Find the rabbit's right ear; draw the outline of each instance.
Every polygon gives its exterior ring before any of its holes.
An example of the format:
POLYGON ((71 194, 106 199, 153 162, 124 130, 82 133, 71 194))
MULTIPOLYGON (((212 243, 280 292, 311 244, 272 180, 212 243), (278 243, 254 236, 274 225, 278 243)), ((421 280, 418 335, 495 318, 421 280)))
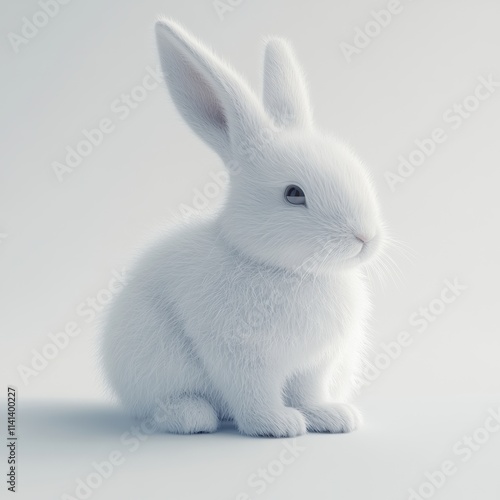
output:
POLYGON ((267 41, 265 50, 263 99, 265 108, 278 126, 286 126, 311 128, 313 120, 306 82, 299 64, 296 59, 290 44, 284 39, 276 37, 270 37, 267 41))
POLYGON ((233 142, 250 137, 265 126, 266 116, 262 106, 255 95, 238 75, 218 58, 207 48, 172 20, 161 20, 156 23, 156 36, 163 73, 173 100, 183 117, 196 133, 224 158, 227 158, 233 142))

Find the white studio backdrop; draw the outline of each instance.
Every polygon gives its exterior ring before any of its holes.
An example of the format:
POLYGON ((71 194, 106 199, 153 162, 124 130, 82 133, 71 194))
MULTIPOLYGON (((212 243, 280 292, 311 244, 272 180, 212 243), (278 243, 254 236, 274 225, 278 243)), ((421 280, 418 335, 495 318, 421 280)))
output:
POLYGON ((216 204, 221 161, 184 125, 158 78, 152 26, 159 13, 177 19, 229 61, 260 91, 262 38, 270 33, 290 38, 308 77, 317 123, 348 140, 371 168, 389 227, 415 253, 411 261, 394 252, 401 276, 374 286, 373 346, 371 380, 361 397, 379 399, 443 398, 463 394, 485 395, 500 392, 498 307, 500 274, 499 198, 500 62, 499 2, 492 0, 370 2, 202 1, 73 1, 63 5, 39 28, 41 5, 37 1, 3 2, 0 23, 2 162, 0 172, 0 212, 1 362, 7 383, 18 386, 23 398, 104 399, 96 355, 100 310, 120 287, 131 258, 184 208, 216 204))

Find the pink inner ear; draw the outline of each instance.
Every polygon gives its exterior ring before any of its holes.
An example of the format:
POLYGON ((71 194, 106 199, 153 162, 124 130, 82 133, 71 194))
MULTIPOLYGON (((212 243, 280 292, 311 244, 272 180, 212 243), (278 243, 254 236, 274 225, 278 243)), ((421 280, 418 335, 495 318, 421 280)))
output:
POLYGON ((196 134, 210 146, 225 160, 231 154, 231 140, 240 140, 257 134, 263 128, 269 126, 269 121, 264 112, 261 104, 243 79, 233 70, 195 38, 174 22, 167 20, 157 23, 156 31, 161 63, 167 84, 173 100, 180 113, 196 134))
MULTIPOLYGON (((223 107, 215 91, 201 72, 196 70, 194 66, 185 61, 183 65, 187 81, 192 82, 188 89, 185 85, 182 90, 184 91, 186 100, 191 101, 198 106, 198 107, 206 117, 207 122, 215 126, 225 133, 227 133, 228 123, 223 107)), ((181 61, 185 58, 179 58, 181 61)))

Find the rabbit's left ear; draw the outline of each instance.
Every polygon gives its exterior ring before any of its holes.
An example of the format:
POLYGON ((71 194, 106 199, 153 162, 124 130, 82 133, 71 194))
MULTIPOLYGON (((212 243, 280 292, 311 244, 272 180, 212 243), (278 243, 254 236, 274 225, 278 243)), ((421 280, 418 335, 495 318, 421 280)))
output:
POLYGON ((309 128, 312 124, 312 112, 309 100, 307 86, 301 69, 287 40, 272 37, 268 39, 265 48, 264 71, 263 100, 265 108, 278 126, 299 126, 309 128))
POLYGON ((181 114, 194 131, 216 151, 224 159, 231 158, 234 147, 245 141, 250 141, 269 125, 269 119, 257 97, 250 89, 244 80, 210 50, 175 22, 169 19, 162 19, 156 23, 156 32, 160 58, 165 79, 173 100, 181 114))

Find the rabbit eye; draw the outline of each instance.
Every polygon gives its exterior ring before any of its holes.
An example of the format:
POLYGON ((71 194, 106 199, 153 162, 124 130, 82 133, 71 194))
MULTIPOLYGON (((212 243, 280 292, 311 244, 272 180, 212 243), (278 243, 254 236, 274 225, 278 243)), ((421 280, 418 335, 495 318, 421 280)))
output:
POLYGON ((299 186, 295 185, 290 185, 286 187, 284 194, 286 199, 290 204, 297 205, 305 205, 305 195, 303 191, 299 186))

